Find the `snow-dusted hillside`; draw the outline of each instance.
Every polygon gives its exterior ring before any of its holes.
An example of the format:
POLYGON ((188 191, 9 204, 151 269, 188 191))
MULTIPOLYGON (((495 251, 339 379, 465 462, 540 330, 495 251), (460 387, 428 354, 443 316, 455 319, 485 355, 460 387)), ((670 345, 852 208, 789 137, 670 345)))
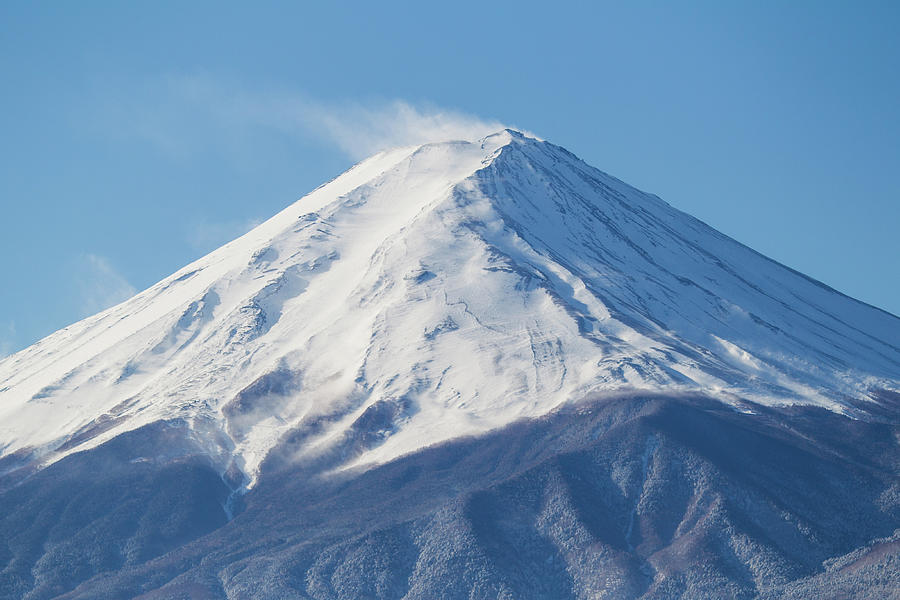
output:
POLYGON ((46 464, 157 420, 184 419, 223 470, 233 464, 252 486, 262 459, 288 432, 302 436, 301 454, 312 455, 362 431, 364 442, 346 457, 345 465, 380 463, 436 442, 497 428, 522 417, 542 415, 565 403, 605 394, 644 390, 705 393, 750 411, 754 405, 812 404, 862 417, 876 390, 900 388, 900 319, 854 300, 762 256, 657 199, 592 168, 559 147, 506 129, 475 143, 454 141, 378 153, 305 197, 260 226, 123 303, 62 330, 0 362, 0 456, 14 453, 46 464))

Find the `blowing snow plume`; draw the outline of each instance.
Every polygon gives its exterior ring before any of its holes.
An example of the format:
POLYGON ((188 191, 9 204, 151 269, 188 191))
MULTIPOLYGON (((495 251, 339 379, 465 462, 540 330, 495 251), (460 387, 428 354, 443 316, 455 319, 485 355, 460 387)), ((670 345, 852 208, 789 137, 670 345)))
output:
POLYGON ((365 103, 317 100, 297 90, 253 91, 206 77, 186 77, 169 77, 145 90, 121 90, 103 93, 102 113, 96 120, 105 123, 119 135, 138 137, 168 153, 183 155, 213 143, 241 151, 240 147, 260 134, 273 134, 300 139, 313 139, 337 148, 352 159, 358 160, 384 149, 455 139, 473 141, 506 127, 504 123, 427 103, 416 104, 399 99, 377 101, 365 103))
POLYGON ((342 107, 330 107, 308 103, 297 105, 297 117, 299 124, 336 146, 353 158, 362 158, 385 148, 408 146, 453 139, 475 141, 506 126, 496 121, 486 121, 472 115, 433 106, 418 107, 401 100, 396 100, 375 108, 358 105, 346 105, 342 107))

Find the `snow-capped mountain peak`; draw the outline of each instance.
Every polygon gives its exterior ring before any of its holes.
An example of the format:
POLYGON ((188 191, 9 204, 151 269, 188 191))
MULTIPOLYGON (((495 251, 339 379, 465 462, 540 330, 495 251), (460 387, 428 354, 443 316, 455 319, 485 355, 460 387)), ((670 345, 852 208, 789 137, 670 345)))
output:
POLYGON ((225 469, 232 461, 251 485, 266 454, 289 435, 303 440, 300 453, 311 455, 343 443, 345 465, 386 461, 429 444, 498 427, 520 418, 545 414, 561 404, 599 395, 659 391, 707 394, 750 411, 753 404, 814 404, 862 416, 875 388, 900 388, 900 319, 854 300, 762 256, 661 201, 591 167, 563 149, 510 129, 475 142, 452 141, 386 151, 367 159, 251 231, 123 303, 73 325, 0 362, 0 453, 27 452, 46 463, 156 420, 184 419, 225 469))

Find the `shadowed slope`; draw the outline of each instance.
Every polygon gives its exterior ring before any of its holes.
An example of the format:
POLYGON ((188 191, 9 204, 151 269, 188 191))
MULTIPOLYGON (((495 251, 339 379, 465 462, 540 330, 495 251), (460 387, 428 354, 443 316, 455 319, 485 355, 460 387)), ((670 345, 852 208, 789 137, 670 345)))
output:
POLYGON ((125 598, 144 593, 146 598, 548 598, 692 598, 778 596, 805 590, 828 598, 834 581, 866 598, 897 583, 896 576, 882 570, 880 581, 865 580, 867 567, 897 559, 894 533, 899 521, 897 424, 855 421, 815 408, 798 408, 789 415, 764 409, 753 415, 734 412, 713 401, 696 398, 630 397, 589 403, 480 437, 454 441, 361 473, 318 475, 302 465, 265 468, 258 486, 244 498, 245 510, 223 528, 142 566, 127 566, 84 583, 66 598, 125 598))

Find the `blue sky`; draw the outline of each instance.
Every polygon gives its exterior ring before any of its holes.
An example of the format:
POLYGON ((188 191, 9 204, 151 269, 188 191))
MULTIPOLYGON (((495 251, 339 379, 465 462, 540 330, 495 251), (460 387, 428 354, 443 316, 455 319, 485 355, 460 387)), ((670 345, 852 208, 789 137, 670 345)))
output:
POLYGON ((0 3, 0 354, 17 350, 158 280, 266 218, 381 145, 414 140, 416 131, 453 130, 498 122, 526 129, 569 149, 597 167, 660 197, 763 253, 863 301, 900 314, 900 41, 900 3, 876 2, 584 2, 305 3, 301 2, 10 2, 0 3))

